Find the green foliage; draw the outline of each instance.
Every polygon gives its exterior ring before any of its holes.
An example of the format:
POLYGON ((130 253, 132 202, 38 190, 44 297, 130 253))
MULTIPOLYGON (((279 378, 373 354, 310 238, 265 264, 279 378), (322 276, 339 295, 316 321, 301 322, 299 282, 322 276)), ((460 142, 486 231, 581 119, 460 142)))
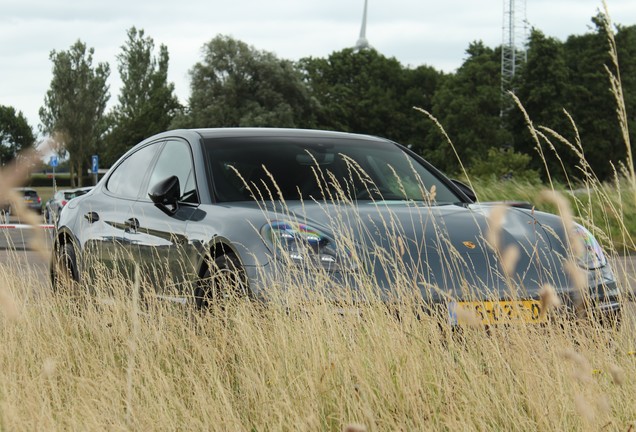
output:
MULTIPOLYGON (((587 184, 572 184, 554 183, 554 190, 566 198, 571 208, 576 221, 584 224, 593 232, 606 250, 623 254, 635 252, 636 226, 636 203, 633 198, 635 191, 630 187, 629 180, 621 178, 612 182, 604 183, 594 182, 587 184)), ((555 204, 540 198, 543 191, 549 190, 546 185, 516 178, 509 181, 504 181, 490 177, 476 178, 471 177, 471 182, 481 202, 513 200, 524 201, 532 204, 539 210, 558 214, 559 210, 555 204)))
POLYGON ((515 152, 512 148, 498 148, 490 147, 485 155, 473 159, 470 165, 469 173, 470 177, 501 179, 511 179, 533 183, 540 183, 540 178, 538 170, 529 168, 531 157, 527 154, 515 152))
POLYGON ((110 114, 111 128, 107 135, 102 159, 105 165, 110 165, 127 150, 145 138, 168 129, 176 113, 181 107, 174 93, 174 84, 167 81, 169 58, 167 47, 160 44, 158 57, 153 56, 155 46, 153 39, 144 35, 144 31, 133 27, 127 31, 128 38, 117 58, 119 63, 118 68, 123 85, 119 97, 119 103, 110 114))
MULTIPOLYGON (((624 100, 628 114, 636 109, 636 47, 636 26, 618 27, 615 37, 622 71, 615 70, 610 57, 607 33, 603 22, 604 16, 596 16, 593 21, 597 27, 594 31, 583 35, 571 36, 563 43, 536 30, 532 32, 528 49, 528 61, 521 71, 517 94, 534 125, 544 134, 540 138, 542 158, 538 151, 537 144, 531 137, 521 113, 513 113, 510 117, 510 127, 515 137, 515 148, 533 155, 533 168, 540 168, 545 177, 548 171, 553 179, 584 178, 584 171, 592 170, 599 179, 606 180, 613 176, 612 162, 616 165, 626 157, 625 146, 616 114, 616 101, 610 90, 607 71, 622 76, 624 100), (578 153, 583 153, 590 167, 584 167, 579 164, 581 157, 578 153), (545 127, 559 134, 558 138, 545 127), (572 117, 572 121, 565 115, 564 110, 572 117)), ((635 124, 633 114, 628 121, 633 132, 635 124)), ((635 140, 632 131, 630 137, 635 140)))
POLYGON ((4 165, 14 159, 20 151, 33 145, 35 140, 33 132, 22 112, 16 112, 13 107, 0 105, 0 166, 4 165))
POLYGON ((177 117, 173 126, 178 127, 222 127, 245 126, 282 127, 309 127, 313 125, 311 100, 306 86, 291 61, 278 59, 273 53, 258 50, 228 36, 217 36, 203 47, 203 58, 201 62, 196 63, 191 71, 191 95, 189 101, 189 112, 177 117))
MULTIPOLYGON (((501 55, 499 51, 488 48, 480 41, 471 44, 467 51, 468 57, 455 74, 447 77, 433 97, 433 108, 432 113, 442 124, 453 143, 459 157, 464 163, 485 154, 490 147, 502 147, 510 144, 510 137, 506 130, 500 127, 500 69, 501 55)), ((440 168, 449 172, 458 172, 460 168, 458 160, 452 148, 437 130, 426 137, 423 155, 440 168)))
POLYGON ((571 113, 579 129, 581 144, 587 159, 595 173, 602 179, 606 179, 612 175, 612 169, 609 160, 616 162, 625 158, 625 148, 620 138, 621 134, 616 115, 616 102, 611 92, 605 67, 610 65, 610 58, 608 50, 607 38, 603 27, 599 26, 595 32, 580 36, 570 36, 565 44, 565 48, 567 63, 572 70, 568 98, 572 106, 571 113))
MULTIPOLYGON (((166 47, 161 45, 156 56, 154 41, 132 26, 118 59, 123 84, 118 104, 105 120, 103 114, 108 95, 105 81, 110 69, 104 63, 92 68, 92 52, 79 41, 67 52, 51 53, 55 73, 41 113, 44 130, 71 153, 71 170, 77 172, 88 166, 89 155, 98 150, 104 164, 110 164, 134 144, 155 133, 173 127, 228 127, 237 126, 304 127, 364 133, 386 137, 411 147, 441 169, 454 174, 460 172, 460 160, 472 172, 500 176, 509 164, 521 163, 519 152, 530 156, 528 175, 533 178, 535 171, 562 182, 585 178, 592 170, 601 181, 613 178, 614 168, 627 159, 625 140, 616 116, 617 104, 608 84, 608 71, 621 78, 631 142, 635 141, 636 113, 636 26, 617 26, 614 33, 621 70, 616 69, 609 51, 607 27, 603 14, 591 19, 596 27, 587 34, 569 37, 565 43, 534 29, 529 40, 526 63, 518 70, 512 86, 539 137, 532 136, 524 115, 516 106, 501 104, 501 50, 487 47, 481 42, 470 43, 464 63, 454 74, 444 74, 428 66, 406 67, 394 58, 388 58, 373 49, 336 51, 325 58, 303 58, 296 64, 227 36, 217 36, 203 47, 201 60, 191 68, 191 92, 187 107, 181 107, 167 78, 169 57, 166 47), (447 132, 450 144, 439 128, 412 107, 418 107, 432 113, 447 132), (510 161, 491 148, 514 148, 510 161), (580 164, 583 154, 590 166, 580 164)), ((0 161, 13 154, 5 142, 0 161)))
POLYGON ((320 128, 384 136, 405 144, 411 144, 417 149, 422 148, 424 132, 431 127, 412 107, 416 106, 430 110, 432 97, 443 74, 429 67, 423 66, 413 69, 403 67, 395 58, 387 58, 373 49, 359 50, 345 49, 334 53, 326 58, 306 58, 301 60, 298 65, 311 89, 312 95, 317 102, 316 124, 320 128))
POLYGON ((110 71, 108 64, 100 63, 93 68, 93 48, 87 49, 85 44, 78 40, 68 51, 51 51, 50 58, 53 64, 53 77, 45 98, 45 105, 39 110, 43 132, 53 135, 69 154, 72 186, 82 186, 82 174, 90 165, 90 157, 97 150, 106 126, 104 115, 106 104, 109 98, 107 81, 110 71))
MULTIPOLYGON (((547 37, 540 31, 533 29, 530 36, 528 47, 527 60, 516 83, 517 89, 516 93, 533 123, 549 127, 563 135, 571 142, 575 141, 574 131, 563 110, 571 110, 567 93, 570 73, 566 63, 563 44, 554 38, 547 37)), ((553 177, 563 179, 564 173, 558 155, 566 167, 575 167, 578 157, 564 144, 556 140, 551 140, 552 145, 547 145, 543 139, 540 150, 528 130, 525 118, 515 106, 511 111, 509 120, 511 129, 515 138, 514 147, 522 152, 534 155, 531 167, 545 171, 545 165, 553 177), (540 157, 542 152, 546 161, 540 157)))

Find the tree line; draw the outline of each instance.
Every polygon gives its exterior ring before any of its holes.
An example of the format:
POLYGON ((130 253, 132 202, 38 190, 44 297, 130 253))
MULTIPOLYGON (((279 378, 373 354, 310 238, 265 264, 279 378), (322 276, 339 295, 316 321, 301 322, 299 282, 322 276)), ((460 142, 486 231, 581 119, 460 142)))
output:
MULTIPOLYGON (((548 170, 554 178, 582 178, 579 156, 583 152, 599 179, 610 179, 627 155, 616 113, 616 102, 610 91, 608 71, 621 77, 630 132, 636 124, 636 26, 617 26, 612 30, 621 69, 615 67, 609 49, 605 16, 593 17, 594 29, 583 35, 572 35, 563 42, 533 29, 526 50, 527 60, 516 73, 512 89, 528 115, 511 103, 502 111, 501 84, 501 47, 491 48, 478 41, 470 44, 462 65, 454 73, 445 73, 428 66, 409 67, 372 49, 335 51, 326 58, 309 57, 293 62, 220 34, 204 45, 200 60, 190 70, 190 96, 185 106, 176 98, 173 83, 168 82, 169 53, 165 45, 155 46, 154 40, 142 31, 131 27, 117 57, 117 69, 123 83, 115 106, 107 112, 109 64, 93 64, 94 51, 79 40, 67 51, 51 51, 53 77, 40 112, 40 131, 59 143, 59 152, 68 154, 72 176, 77 184, 90 165, 90 155, 99 153, 105 167, 113 163, 128 149, 150 135, 167 129, 197 127, 280 127, 328 129, 383 136, 406 145, 452 175, 461 171, 461 163, 475 174, 537 178, 548 170), (528 130, 527 120, 547 128, 538 143, 528 130), (439 125, 421 111, 433 115, 439 125)), ((33 134, 24 117, 11 107, 0 107, 0 163, 4 164, 34 140, 33 134)))

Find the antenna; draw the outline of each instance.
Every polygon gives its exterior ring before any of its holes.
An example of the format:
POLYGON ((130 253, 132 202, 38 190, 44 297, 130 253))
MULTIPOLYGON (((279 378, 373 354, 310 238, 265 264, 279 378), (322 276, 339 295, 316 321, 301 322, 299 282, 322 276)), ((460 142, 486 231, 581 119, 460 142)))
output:
POLYGON ((367 16, 368 0, 365 0, 364 7, 362 24, 359 37, 354 48, 354 49, 359 51, 365 49, 372 48, 371 47, 366 37, 366 28, 367 16))
POLYGON ((501 63, 501 106, 500 117, 503 118, 506 113, 512 108, 512 101, 507 92, 513 90, 513 79, 521 64, 525 63, 527 59, 526 45, 527 35, 526 0, 503 0, 503 29, 501 63))

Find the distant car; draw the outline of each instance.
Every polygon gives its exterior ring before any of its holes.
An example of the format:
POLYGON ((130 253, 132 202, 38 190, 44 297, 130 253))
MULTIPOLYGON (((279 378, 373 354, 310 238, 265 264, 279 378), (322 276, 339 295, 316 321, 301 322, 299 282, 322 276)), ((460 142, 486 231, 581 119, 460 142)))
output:
POLYGON ((40 197, 35 189, 23 187, 15 190, 20 194, 23 195, 24 201, 26 205, 30 210, 34 211, 39 214, 43 213, 42 212, 42 205, 40 197))
MULTIPOLYGON (((17 194, 23 197, 26 206, 33 211, 39 214, 43 213, 42 212, 42 206, 41 199, 35 189, 25 187, 13 189, 17 194)), ((15 214, 15 210, 10 202, 5 201, 0 203, 0 215, 4 221, 4 222, 8 223, 11 215, 15 214)))
POLYGON ((45 209, 45 218, 48 223, 54 224, 59 218, 60 213, 62 209, 71 199, 85 194, 90 191, 93 187, 85 187, 74 189, 59 190, 53 197, 46 202, 45 209))
POLYGON ((59 219, 59 215, 61 210, 71 198, 74 192, 73 190, 58 190, 51 199, 46 202, 45 209, 45 218, 48 223, 54 223, 59 219))
POLYGON ((93 186, 89 186, 87 187, 83 187, 75 189, 71 192, 73 192, 73 197, 72 195, 71 199, 74 198, 81 196, 88 193, 89 192, 94 188, 93 186))
POLYGON ((353 134, 310 130, 237 128, 225 129, 173 130, 147 139, 126 153, 88 195, 71 200, 61 213, 52 253, 51 276, 55 290, 75 287, 73 280, 93 286, 92 281, 111 271, 130 279, 135 273, 151 283, 159 297, 204 307, 236 295, 257 299, 280 301, 287 288, 307 291, 324 290, 336 299, 348 291, 357 301, 376 294, 389 303, 414 296, 445 314, 451 325, 463 324, 475 317, 485 324, 516 322, 540 323, 548 319, 540 293, 549 284, 562 302, 564 315, 584 313, 612 320, 620 315, 620 293, 610 265, 594 236, 580 224, 567 229, 562 219, 553 214, 510 206, 501 220, 496 242, 487 238, 495 205, 475 203, 469 188, 454 182, 406 147, 385 139, 353 134), (499 251, 517 251, 516 268, 504 263, 499 251))

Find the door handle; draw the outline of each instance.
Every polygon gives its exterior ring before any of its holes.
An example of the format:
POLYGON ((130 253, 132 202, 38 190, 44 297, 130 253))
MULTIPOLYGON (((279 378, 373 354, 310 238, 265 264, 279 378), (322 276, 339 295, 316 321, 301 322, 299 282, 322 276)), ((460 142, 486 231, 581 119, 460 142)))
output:
POLYGON ((85 214, 84 217, 90 224, 94 223, 100 220, 98 213, 92 211, 85 214))
POLYGON ((125 221, 125 231, 131 233, 136 233, 138 229, 140 224, 138 219, 134 218, 130 218, 125 221))

